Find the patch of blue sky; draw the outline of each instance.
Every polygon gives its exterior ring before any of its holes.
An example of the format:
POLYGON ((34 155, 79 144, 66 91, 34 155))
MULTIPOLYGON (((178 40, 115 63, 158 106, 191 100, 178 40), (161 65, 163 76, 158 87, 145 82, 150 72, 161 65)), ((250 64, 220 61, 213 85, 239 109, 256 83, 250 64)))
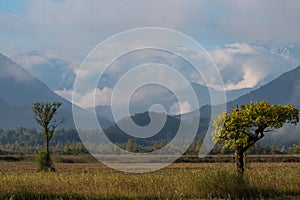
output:
POLYGON ((208 51, 213 50, 217 48, 221 47, 227 44, 233 43, 235 42, 235 38, 224 34, 220 37, 219 33, 215 33, 210 31, 202 30, 204 31, 196 31, 192 33, 189 33, 188 35, 195 40, 204 48, 208 51))
POLYGON ((58 3, 63 3, 67 0, 53 0, 53 2, 58 3))
POLYGON ((19 14, 23 14, 25 11, 25 0, 0 0, 0 12, 5 12, 19 14))

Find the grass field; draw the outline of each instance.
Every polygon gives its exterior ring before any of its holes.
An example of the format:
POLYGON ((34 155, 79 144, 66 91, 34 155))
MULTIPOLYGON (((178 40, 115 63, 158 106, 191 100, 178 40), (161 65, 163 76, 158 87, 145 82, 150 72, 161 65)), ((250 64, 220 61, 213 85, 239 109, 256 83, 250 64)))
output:
POLYGON ((36 172, 37 167, 35 163, 31 162, 0 162, 0 198, 3 199, 211 199, 215 198, 230 199, 244 198, 249 199, 296 199, 300 198, 300 163, 252 163, 247 166, 246 172, 244 180, 239 180, 236 176, 233 163, 179 163, 173 164, 166 168, 156 172, 140 174, 131 174, 119 172, 108 168, 101 164, 97 163, 72 163, 67 164, 61 163, 56 163, 57 173, 40 173, 36 172))

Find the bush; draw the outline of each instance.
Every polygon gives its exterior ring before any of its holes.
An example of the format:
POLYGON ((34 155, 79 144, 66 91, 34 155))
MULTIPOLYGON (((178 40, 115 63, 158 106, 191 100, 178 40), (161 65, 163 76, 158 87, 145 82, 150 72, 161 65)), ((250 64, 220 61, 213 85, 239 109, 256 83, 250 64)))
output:
POLYGON ((45 151, 41 151, 40 153, 39 151, 39 155, 37 159, 38 167, 38 171, 51 172, 55 172, 55 169, 52 161, 49 154, 48 155, 45 151))

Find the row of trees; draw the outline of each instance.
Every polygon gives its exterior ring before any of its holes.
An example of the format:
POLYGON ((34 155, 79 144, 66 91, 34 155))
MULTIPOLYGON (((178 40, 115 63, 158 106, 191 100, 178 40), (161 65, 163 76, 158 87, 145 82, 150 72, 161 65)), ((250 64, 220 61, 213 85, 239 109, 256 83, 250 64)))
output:
MULTIPOLYGON (((19 127, 15 129, 0 129, 0 154, 17 154, 21 155, 28 154, 35 154, 42 150, 45 142, 43 138, 37 136, 39 132, 35 129, 30 128, 30 129, 19 127)), ((82 143, 75 129, 58 129, 50 141, 51 152, 57 154, 73 155, 84 154, 88 154, 88 152, 82 143)), ((283 155, 300 153, 300 142, 286 146, 277 146, 264 143, 258 143, 248 150, 246 154, 257 155, 272 155, 279 154, 283 155)), ((163 141, 157 140, 151 145, 143 145, 135 143, 135 141, 129 139, 124 143, 116 143, 116 145, 125 150, 138 153, 142 153, 154 151, 160 149, 167 144, 163 141)), ((184 155, 192 155, 197 156, 201 147, 203 140, 201 136, 197 136, 184 155)), ((222 144, 216 144, 212 151, 209 153, 212 155, 229 155, 234 153, 234 150, 228 149, 224 149, 222 144)), ((94 147, 96 152, 108 154, 110 153, 118 153, 118 149, 104 144, 100 144, 94 147)), ((95 131, 88 131, 91 135, 99 133, 95 131)), ((178 144, 175 148, 181 148, 178 144)))
MULTIPOLYGON (((264 101, 257 103, 252 103, 245 105, 238 106, 228 112, 221 113, 214 121, 215 130, 213 132, 213 141, 222 146, 223 149, 232 149, 235 151, 237 171, 242 176, 244 172, 244 161, 245 153, 264 137, 266 132, 274 132, 274 130, 282 127, 285 123, 296 124, 299 122, 299 111, 291 105, 272 105, 268 102, 264 101)), ((57 121, 54 117, 57 111, 62 104, 58 102, 51 103, 45 102, 36 102, 33 106, 33 110, 36 122, 41 126, 41 133, 45 140, 45 152, 40 153, 39 162, 40 170, 49 171, 53 171, 55 170, 50 157, 50 141, 53 137, 57 126, 63 121, 57 121)), ((202 138, 197 138, 190 147, 189 152, 199 152, 202 142, 202 138)), ((136 151, 137 148, 131 140, 130 138, 124 148, 126 151, 136 151)), ((159 149, 165 144, 157 142, 152 145, 151 151, 159 149)), ((67 153, 70 149, 69 146, 65 145, 63 150, 67 153)), ((78 143, 81 149, 85 149, 82 144, 78 143)), ((293 149, 298 150, 298 146, 294 145, 293 149)), ((29 133, 27 137, 31 137, 29 133)))

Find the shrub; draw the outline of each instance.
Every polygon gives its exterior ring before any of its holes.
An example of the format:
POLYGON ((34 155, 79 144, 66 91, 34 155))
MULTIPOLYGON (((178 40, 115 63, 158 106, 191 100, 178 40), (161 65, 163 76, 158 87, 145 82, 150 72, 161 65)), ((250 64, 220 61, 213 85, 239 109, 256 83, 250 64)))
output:
POLYGON ((38 171, 51 172, 55 172, 55 169, 52 161, 49 155, 45 151, 41 151, 40 153, 39 151, 39 155, 37 159, 38 167, 38 171))

